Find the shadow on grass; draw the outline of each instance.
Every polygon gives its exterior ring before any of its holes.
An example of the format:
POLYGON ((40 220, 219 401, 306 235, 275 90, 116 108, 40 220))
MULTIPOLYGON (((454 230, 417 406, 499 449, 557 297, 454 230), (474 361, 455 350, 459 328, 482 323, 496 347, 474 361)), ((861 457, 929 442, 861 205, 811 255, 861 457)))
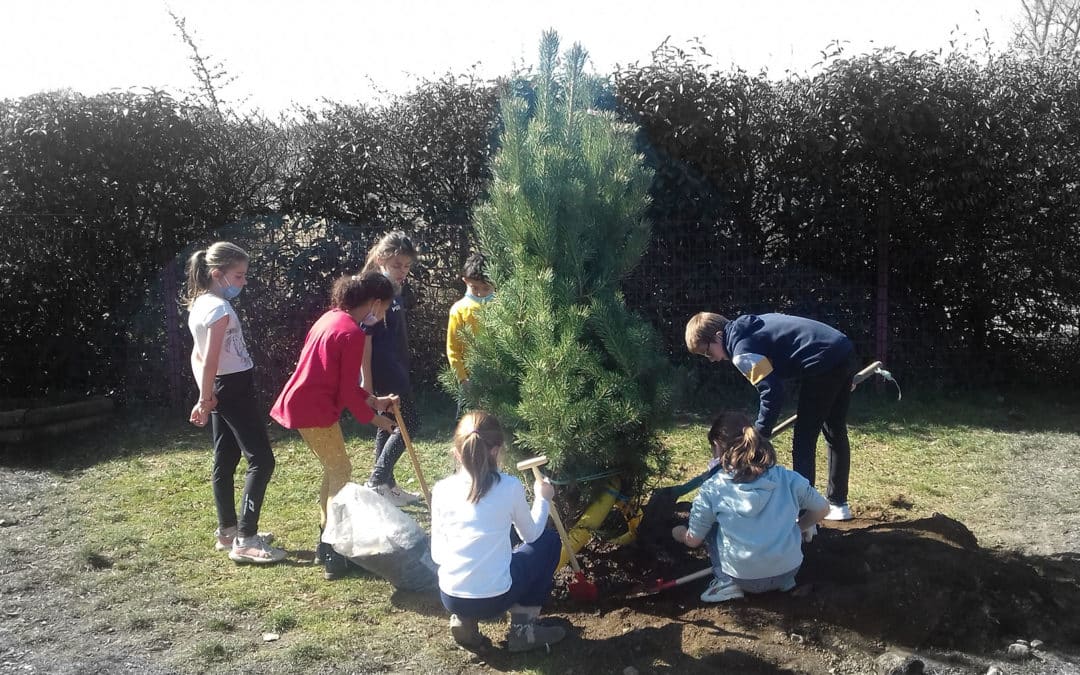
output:
POLYGON ((505 648, 505 643, 496 643, 495 647, 476 654, 486 666, 500 672, 508 672, 529 669, 540 673, 593 672, 621 672, 628 666, 634 666, 640 672, 675 673, 709 673, 784 674, 796 671, 779 667, 759 657, 737 649, 726 649, 700 658, 684 653, 684 625, 672 623, 658 627, 645 627, 635 628, 619 636, 595 640, 582 637, 582 629, 559 619, 548 618, 545 622, 562 625, 569 631, 566 639, 561 643, 552 646, 550 655, 542 649, 527 653, 510 653, 505 648))

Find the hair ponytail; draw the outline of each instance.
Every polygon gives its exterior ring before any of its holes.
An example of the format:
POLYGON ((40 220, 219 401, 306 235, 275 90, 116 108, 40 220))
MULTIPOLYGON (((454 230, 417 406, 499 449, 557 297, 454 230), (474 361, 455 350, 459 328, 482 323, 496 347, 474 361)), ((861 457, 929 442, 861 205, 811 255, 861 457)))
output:
POLYGON ((735 482, 752 482, 777 463, 775 451, 771 443, 757 432, 748 416, 739 412, 726 412, 720 414, 713 422, 708 435, 709 443, 719 452, 718 457, 722 469, 731 476, 735 482))
POLYGON ((478 503, 481 499, 500 478, 498 469, 496 449, 504 445, 504 434, 500 424, 494 417, 482 411, 475 411, 465 415, 459 423, 455 432, 454 447, 462 465, 472 479, 472 484, 467 498, 470 503, 478 503))
POLYGON ((211 271, 215 269, 226 269, 238 263, 249 261, 249 255, 240 247, 230 242, 216 242, 205 249, 196 250, 188 260, 187 269, 187 283, 182 299, 184 305, 189 308, 198 297, 212 288, 213 282, 211 271))
POLYGON ((209 269, 205 265, 206 249, 201 249, 194 252, 189 259, 186 270, 187 278, 185 290, 182 297, 182 301, 185 307, 190 308, 197 297, 207 290, 210 285, 209 269))

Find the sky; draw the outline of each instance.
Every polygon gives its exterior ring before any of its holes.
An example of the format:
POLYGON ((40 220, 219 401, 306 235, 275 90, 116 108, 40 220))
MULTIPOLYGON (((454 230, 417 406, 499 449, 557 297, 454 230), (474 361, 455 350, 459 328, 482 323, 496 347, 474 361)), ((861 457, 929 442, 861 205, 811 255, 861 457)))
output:
POLYGON ((736 66, 782 77, 785 71, 810 72, 831 40, 845 41, 847 53, 860 53, 881 45, 906 51, 948 49, 950 40, 984 53, 983 36, 988 34, 994 51, 1007 46, 1021 0, 635 0, 541 0, 529 3, 493 0, 11 0, 0 6, 0 99, 67 87, 88 95, 116 88, 156 87, 176 92, 195 87, 187 47, 180 39, 167 9, 185 18, 199 48, 237 79, 224 90, 225 99, 275 115, 296 103, 311 105, 324 98, 343 102, 374 101, 386 92, 403 92, 422 79, 471 71, 487 79, 533 63, 541 32, 551 27, 559 31, 565 47, 578 40, 589 50, 594 72, 610 73, 615 65, 649 61, 652 50, 665 40, 684 47, 696 38, 710 55, 702 59, 722 69, 736 66))

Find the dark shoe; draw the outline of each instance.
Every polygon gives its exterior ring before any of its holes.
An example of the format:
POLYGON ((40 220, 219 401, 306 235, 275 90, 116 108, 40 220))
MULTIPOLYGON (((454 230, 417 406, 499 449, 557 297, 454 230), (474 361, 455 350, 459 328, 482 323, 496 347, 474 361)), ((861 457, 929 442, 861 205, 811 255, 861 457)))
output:
POLYGON ((565 629, 559 626, 550 626, 538 624, 534 621, 526 623, 511 623, 507 638, 507 647, 510 652, 521 652, 548 646, 562 640, 566 634, 565 629))
POLYGON ((331 546, 320 539, 315 548, 314 560, 314 564, 320 565, 325 564, 327 553, 328 550, 332 550, 331 546))
POLYGON ((338 579, 347 575, 349 568, 349 562, 347 558, 334 550, 331 546, 326 545, 323 556, 324 572, 324 579, 330 581, 338 579))

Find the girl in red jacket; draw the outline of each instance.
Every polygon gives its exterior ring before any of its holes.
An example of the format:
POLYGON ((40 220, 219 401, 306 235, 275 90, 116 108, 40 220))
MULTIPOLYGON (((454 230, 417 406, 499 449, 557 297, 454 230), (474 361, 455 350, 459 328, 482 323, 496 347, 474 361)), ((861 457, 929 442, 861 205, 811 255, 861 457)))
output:
MULTIPOLYGON (((376 397, 357 385, 364 353, 365 335, 358 323, 373 324, 383 319, 394 293, 393 284, 381 273, 341 277, 333 286, 331 302, 333 308, 321 316, 309 330, 296 368, 271 410, 271 417, 285 427, 297 430, 323 465, 324 472, 320 495, 320 528, 325 528, 327 503, 351 478, 351 467, 338 419, 346 407, 358 421, 372 424, 388 432, 394 430, 390 418, 374 414, 388 410, 396 400, 396 396, 376 397)), ((315 561, 325 563, 324 578, 335 579, 347 570, 346 559, 319 539, 315 561)))

